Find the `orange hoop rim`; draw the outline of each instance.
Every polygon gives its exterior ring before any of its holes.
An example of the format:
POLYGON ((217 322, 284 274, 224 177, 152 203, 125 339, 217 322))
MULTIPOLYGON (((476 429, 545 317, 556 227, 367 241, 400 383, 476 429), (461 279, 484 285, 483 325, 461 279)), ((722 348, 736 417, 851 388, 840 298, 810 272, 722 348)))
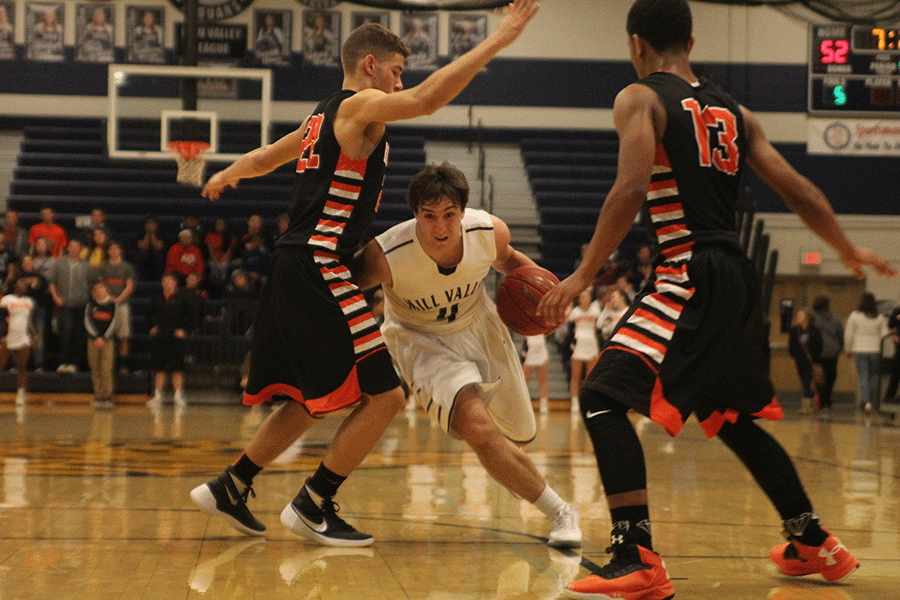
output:
POLYGON ((195 159, 201 154, 207 151, 211 147, 210 143, 197 141, 170 141, 167 145, 171 152, 179 154, 183 158, 190 161, 195 159))

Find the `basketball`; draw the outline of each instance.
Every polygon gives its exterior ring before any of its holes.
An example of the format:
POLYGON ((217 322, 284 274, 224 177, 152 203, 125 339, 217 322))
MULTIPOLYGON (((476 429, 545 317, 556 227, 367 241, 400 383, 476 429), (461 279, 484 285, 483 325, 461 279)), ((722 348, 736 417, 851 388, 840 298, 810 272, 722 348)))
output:
POLYGON ((555 325, 548 325, 541 316, 535 315, 537 306, 543 295, 559 281, 553 273, 541 267, 529 265, 517 268, 506 276, 497 288, 496 301, 498 313, 503 323, 514 332, 527 336, 531 335, 548 334, 555 329, 555 325))

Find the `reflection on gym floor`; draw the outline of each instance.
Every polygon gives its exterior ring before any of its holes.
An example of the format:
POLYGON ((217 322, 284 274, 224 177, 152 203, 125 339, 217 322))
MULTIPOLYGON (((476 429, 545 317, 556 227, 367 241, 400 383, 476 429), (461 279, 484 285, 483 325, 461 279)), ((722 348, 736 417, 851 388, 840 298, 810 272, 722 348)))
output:
MULTIPOLYGON (((547 519, 527 502, 515 498, 486 474, 471 450, 432 427, 421 411, 399 414, 372 454, 340 489, 341 516, 375 536, 374 547, 358 549, 325 548, 297 538, 280 525, 278 514, 321 459, 343 415, 328 416, 257 477, 251 509, 269 528, 265 539, 250 539, 194 509, 187 493, 234 460, 269 409, 240 407, 237 398, 217 398, 229 404, 201 404, 180 410, 132 405, 99 412, 79 403, 15 407, 11 398, 0 398, 0 431, 4 440, 0 468, 0 598, 38 600, 158 600, 175 598, 408 599, 453 600, 558 598, 563 585, 605 562, 610 522, 590 443, 578 418, 560 410, 539 416, 539 435, 527 450, 548 482, 581 510, 585 551, 557 551, 543 545, 547 519)), ((780 422, 764 424, 788 449, 823 521, 861 560, 861 569, 840 586, 814 578, 791 579, 778 575, 767 559, 769 549, 782 541, 777 514, 736 459, 716 440, 706 440, 694 422, 675 440, 644 418, 633 419, 646 448, 656 549, 665 557, 678 598, 741 600, 870 600, 896 597, 900 574, 900 429, 888 418, 837 409, 827 418, 790 413, 780 422)))

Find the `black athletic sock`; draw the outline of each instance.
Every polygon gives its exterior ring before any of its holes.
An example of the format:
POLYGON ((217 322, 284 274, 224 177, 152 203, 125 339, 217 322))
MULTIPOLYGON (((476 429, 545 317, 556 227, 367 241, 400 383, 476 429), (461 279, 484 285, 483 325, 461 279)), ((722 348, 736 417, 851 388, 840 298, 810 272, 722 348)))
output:
POLYGON ((249 486, 251 485, 253 479, 262 469, 262 467, 258 466, 243 453, 234 464, 233 469, 236 475, 249 486))
POLYGON ((629 541, 645 547, 652 551, 652 535, 649 517, 649 508, 645 505, 638 505, 613 508, 610 509, 611 518, 614 525, 614 530, 619 529, 627 530, 629 541))
POLYGON ((345 481, 346 477, 337 474, 325 467, 323 463, 320 463, 319 467, 313 475, 307 480, 307 484, 315 493, 324 498, 330 498, 336 495, 337 491, 341 484, 345 481))

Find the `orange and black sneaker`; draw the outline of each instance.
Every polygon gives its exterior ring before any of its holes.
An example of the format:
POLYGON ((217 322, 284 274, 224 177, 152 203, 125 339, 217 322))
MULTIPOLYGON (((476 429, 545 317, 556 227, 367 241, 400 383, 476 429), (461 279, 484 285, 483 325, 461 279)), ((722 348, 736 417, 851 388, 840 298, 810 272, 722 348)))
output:
POLYGON ((783 574, 791 576, 801 576, 813 574, 821 574, 828 582, 836 582, 848 576, 859 567, 859 562, 836 537, 826 530, 828 537, 822 545, 815 547, 805 545, 795 539, 791 539, 788 543, 777 546, 770 553, 770 559, 783 574))
POLYGON ((647 548, 636 544, 615 544, 606 550, 613 553, 612 560, 595 574, 566 585, 564 591, 566 597, 581 600, 672 600, 674 593, 665 564, 660 556, 647 548))

